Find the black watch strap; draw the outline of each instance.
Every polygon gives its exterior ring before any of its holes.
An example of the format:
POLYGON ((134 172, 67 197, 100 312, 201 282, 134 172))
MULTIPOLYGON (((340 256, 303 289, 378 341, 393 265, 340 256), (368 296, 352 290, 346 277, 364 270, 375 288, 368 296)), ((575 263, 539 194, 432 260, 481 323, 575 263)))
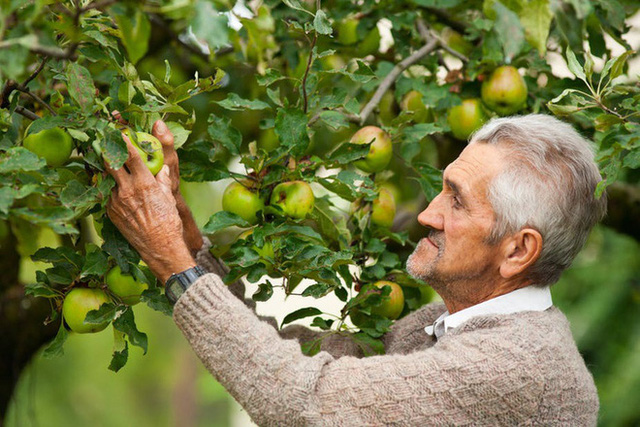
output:
POLYGON ((179 273, 172 274, 165 284, 165 294, 168 300, 173 304, 175 304, 180 296, 200 277, 208 273, 206 270, 199 266, 196 266, 179 273))

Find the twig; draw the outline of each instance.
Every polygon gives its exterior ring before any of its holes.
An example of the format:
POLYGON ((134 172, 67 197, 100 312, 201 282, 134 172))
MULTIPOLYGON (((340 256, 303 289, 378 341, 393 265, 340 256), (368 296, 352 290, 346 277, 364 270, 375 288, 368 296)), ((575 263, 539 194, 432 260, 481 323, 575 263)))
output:
POLYGON ((302 81, 302 85, 304 104, 304 113, 306 114, 308 110, 308 97, 306 88, 306 84, 308 76, 312 62, 313 56, 313 50, 317 41, 317 33, 315 33, 311 45, 311 49, 309 55, 307 64, 304 76, 302 81))
POLYGON ((421 35, 424 39, 430 39, 432 38, 437 40, 439 47, 446 51, 448 53, 464 62, 469 62, 469 58, 457 51, 449 47, 443 39, 435 32, 429 29, 426 25, 423 20, 417 20, 417 26, 419 31, 421 35))
POLYGON ((84 7, 78 9, 78 14, 81 14, 86 12, 92 9, 101 9, 110 5, 116 3, 116 0, 99 0, 91 3, 84 7))
POLYGON ((32 92, 31 93, 30 89, 22 85, 16 85, 15 89, 29 96, 34 100, 39 103, 46 108, 54 116, 58 115, 57 114, 50 105, 43 100, 38 96, 32 92))
POLYGON ((394 66, 390 73, 385 77, 369 102, 365 106, 357 116, 347 116, 351 121, 355 121, 361 125, 365 123, 368 117, 377 106, 381 100, 384 94, 400 75, 403 72, 412 65, 420 60, 433 51, 434 51, 438 44, 438 40, 431 39, 421 48, 394 66))
POLYGON ((48 57, 44 57, 37 68, 22 84, 25 87, 43 70, 44 66, 48 60, 50 58, 48 57))
POLYGON ((34 121, 40 119, 40 117, 34 113, 29 110, 28 110, 21 106, 17 106, 15 110, 15 112, 21 115, 34 121))

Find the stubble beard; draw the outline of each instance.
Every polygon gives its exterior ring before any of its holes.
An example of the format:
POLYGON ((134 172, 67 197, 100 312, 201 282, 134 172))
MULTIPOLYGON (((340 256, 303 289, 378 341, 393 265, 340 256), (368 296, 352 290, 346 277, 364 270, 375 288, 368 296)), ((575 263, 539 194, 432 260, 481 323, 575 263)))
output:
POLYGON ((437 265, 444 253, 445 247, 444 236, 442 232, 437 232, 431 229, 426 238, 420 240, 414 251, 409 257, 407 261, 407 270, 410 275, 426 282, 433 286, 438 285, 443 282, 443 278, 437 269, 437 265), (432 260, 425 260, 426 254, 421 253, 427 251, 430 244, 427 240, 427 238, 437 246, 437 254, 432 260))

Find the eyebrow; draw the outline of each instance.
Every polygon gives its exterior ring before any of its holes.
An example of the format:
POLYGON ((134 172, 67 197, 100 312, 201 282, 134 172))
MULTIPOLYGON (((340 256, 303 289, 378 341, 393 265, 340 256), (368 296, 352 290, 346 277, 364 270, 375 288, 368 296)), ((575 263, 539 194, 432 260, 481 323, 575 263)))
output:
POLYGON ((465 198, 464 195, 461 191, 459 185, 454 182, 447 178, 448 179, 444 179, 446 186, 450 188, 455 194, 461 197, 464 202, 465 198))

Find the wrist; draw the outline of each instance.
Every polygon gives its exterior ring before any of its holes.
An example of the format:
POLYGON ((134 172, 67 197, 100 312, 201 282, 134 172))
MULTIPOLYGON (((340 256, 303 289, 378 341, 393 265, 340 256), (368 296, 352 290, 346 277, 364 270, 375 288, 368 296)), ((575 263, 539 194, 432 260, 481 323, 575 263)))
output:
POLYGON ((162 285, 164 285, 172 274, 179 273, 197 265, 188 248, 184 246, 178 250, 175 250, 168 254, 162 256, 158 256, 147 262, 149 266, 162 285))

